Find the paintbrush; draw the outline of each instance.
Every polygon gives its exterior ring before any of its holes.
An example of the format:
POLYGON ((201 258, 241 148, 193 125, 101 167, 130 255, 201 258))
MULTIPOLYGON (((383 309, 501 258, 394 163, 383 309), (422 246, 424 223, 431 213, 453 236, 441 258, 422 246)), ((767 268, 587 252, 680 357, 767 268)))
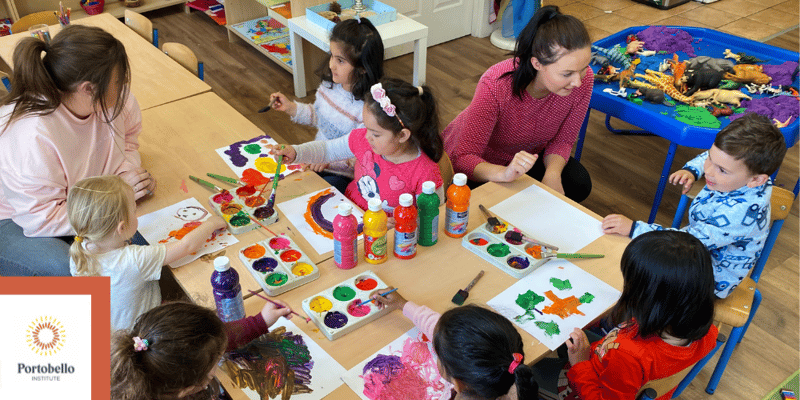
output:
POLYGON ((217 186, 212 183, 191 175, 190 174, 189 178, 197 183, 212 189, 220 193, 228 193, 228 191, 217 186))
MULTIPOLYGON (((385 298, 388 295, 398 290, 399 289, 395 288, 391 290, 384 293, 380 294, 380 296, 385 298)), ((358 306, 360 307, 369 303, 374 300, 370 299, 367 299, 359 303, 358 306)))
MULTIPOLYGON (((280 308, 284 308, 284 306, 266 297, 259 294, 259 292, 255 292, 250 290, 249 292, 253 295, 257 296, 279 307, 280 308)), ((303 319, 308 323, 311 322, 311 318, 305 317, 292 310, 291 313, 303 319)))
POLYGON ((241 186, 247 186, 246 184, 241 181, 237 179, 211 173, 207 173, 207 176, 229 183, 241 186))
POLYGON ((527 242, 554 250, 558 250, 559 248, 536 240, 531 238, 520 232, 515 231, 511 231, 507 234, 507 238, 513 241, 522 242, 527 242))
MULTIPOLYGON (((283 155, 279 155, 277 158, 277 163, 275 175, 273 179, 273 185, 272 192, 266 206, 270 209, 272 209, 275 203, 276 195, 278 184, 280 178, 281 168, 283 161, 283 155)), ((281 149, 283 149, 286 147, 282 144, 281 149)))
POLYGON ((537 259, 552 259, 556 258, 563 259, 581 259, 598 258, 602 258, 605 256, 601 254, 575 253, 559 253, 548 251, 542 251, 542 246, 533 246, 526 249, 526 252, 534 258, 537 259))
POLYGON ((277 100, 279 98, 277 97, 276 97, 272 99, 268 105, 258 110, 258 113, 263 113, 269 111, 277 100))
POLYGON ((274 236, 272 237, 277 237, 277 235, 263 224, 259 222, 256 218, 251 215, 248 214, 248 217, 254 222, 269 232, 274 236))
POLYGON ((479 204, 479 208, 487 218, 487 222, 494 227, 495 226, 499 226, 503 225, 497 217, 495 216, 490 212, 481 204, 479 204))
POLYGON ((463 305, 469 294, 469 292, 472 288, 477 282, 484 274, 484 272, 482 269, 478 274, 469 284, 466 288, 462 290, 458 290, 458 291, 451 300, 455 304, 459 305, 463 305))

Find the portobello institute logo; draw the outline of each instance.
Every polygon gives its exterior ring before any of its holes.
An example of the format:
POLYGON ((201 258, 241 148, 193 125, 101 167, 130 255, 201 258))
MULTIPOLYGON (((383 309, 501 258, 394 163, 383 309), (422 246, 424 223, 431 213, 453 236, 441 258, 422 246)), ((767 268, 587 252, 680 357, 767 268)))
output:
POLYGON ((37 318, 30 323, 26 331, 26 341, 29 347, 38 355, 47 356, 53 355, 62 349, 66 336, 64 327, 57 319, 51 316, 43 316, 37 318))

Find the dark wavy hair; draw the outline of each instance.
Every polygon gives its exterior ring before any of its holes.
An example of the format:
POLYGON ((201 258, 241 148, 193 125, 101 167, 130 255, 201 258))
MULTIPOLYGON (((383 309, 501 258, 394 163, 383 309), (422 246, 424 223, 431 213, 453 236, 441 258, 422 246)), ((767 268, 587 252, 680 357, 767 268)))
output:
MULTIPOLYGON (((383 76, 384 47, 380 35, 374 25, 366 17, 359 20, 355 19, 343 20, 336 24, 331 32, 330 41, 344 44, 344 52, 348 61, 354 68, 350 77, 352 82, 351 92, 356 100, 363 100, 372 85, 378 82, 383 76)), ((329 64, 329 59, 318 68, 317 73, 323 81, 332 84, 333 80, 329 64)))
POLYGON ((591 45, 591 39, 583 23, 573 16, 562 14, 557 6, 546 6, 541 8, 536 12, 517 38, 515 49, 513 53, 515 69, 506 73, 501 76, 513 76, 513 93, 521 99, 523 93, 531 82, 533 82, 537 74, 537 70, 531 65, 531 59, 535 57, 542 65, 548 65, 557 61, 562 54, 559 49, 570 51, 586 48, 591 45))
POLYGON ((524 355, 522 338, 509 320, 496 312, 474 305, 467 305, 452 309, 444 313, 436 324, 433 340, 433 346, 447 377, 457 379, 465 384, 464 394, 470 396, 478 396, 482 398, 496 398, 508 393, 512 385, 516 385, 519 400, 538 398, 538 384, 533 378, 532 368, 521 362, 512 374, 508 370, 513 360, 513 354, 518 353, 524 355))
POLYGON ((787 151, 785 138, 778 128, 774 126, 768 117, 753 113, 749 113, 733 121, 719 132, 715 139, 714 145, 722 151, 738 160, 742 160, 752 174, 762 174, 771 175, 779 168, 787 151))
POLYGON ((714 292, 715 284, 710 254, 704 244, 692 235, 683 231, 661 230, 645 233, 633 239, 626 248, 621 258, 621 269, 624 281, 621 297, 610 313, 612 323, 617 324, 635 321, 638 326, 638 335, 642 337, 659 336, 663 333, 691 342, 700 339, 708 332, 713 320, 715 296, 714 292))

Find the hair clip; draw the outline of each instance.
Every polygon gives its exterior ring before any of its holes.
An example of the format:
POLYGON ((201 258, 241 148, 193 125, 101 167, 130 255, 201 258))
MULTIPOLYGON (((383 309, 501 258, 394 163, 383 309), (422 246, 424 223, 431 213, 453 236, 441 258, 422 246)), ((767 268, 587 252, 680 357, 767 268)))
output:
POLYGON ((424 92, 423 88, 424 87, 420 86, 415 87, 418 89, 420 97, 421 96, 422 96, 424 92))
POLYGON ((134 344, 134 351, 137 352, 141 351, 145 351, 148 349, 149 343, 147 339, 142 339, 138 336, 133 338, 134 344))
POLYGON ((83 241, 83 237, 81 236, 76 235, 74 238, 74 241, 78 243, 81 243, 83 241))
POLYGON ((402 121, 396 113, 396 107, 392 104, 390 99, 383 88, 381 83, 376 83, 371 87, 370 91, 374 100, 379 103, 382 109, 388 116, 392 117, 396 117, 399 122, 404 129, 406 128, 402 121))
POLYGON ((516 369, 522 361, 523 359, 523 355, 519 353, 513 353, 513 360, 510 365, 508 369, 509 374, 514 374, 514 373, 516 369))

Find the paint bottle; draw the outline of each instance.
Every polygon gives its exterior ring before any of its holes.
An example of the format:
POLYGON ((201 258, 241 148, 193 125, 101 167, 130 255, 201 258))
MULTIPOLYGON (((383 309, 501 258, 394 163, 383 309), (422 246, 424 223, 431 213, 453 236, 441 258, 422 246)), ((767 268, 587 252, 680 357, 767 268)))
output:
POLYGON ((461 173, 456 173, 453 178, 453 182, 447 190, 445 234, 451 237, 456 238, 462 237, 466 234, 469 215, 469 202, 471 194, 470 188, 466 186, 467 178, 465 174, 461 173))
POLYGON ((364 225, 363 231, 364 233, 365 259, 368 263, 375 264, 384 263, 387 259, 387 240, 386 236, 387 230, 387 215, 382 209, 380 200, 374 198, 369 200, 368 205, 368 210, 364 215, 363 221, 364 225))
POLYGON ((396 221, 394 241, 394 256, 403 259, 411 259, 416 255, 417 235, 417 210, 413 203, 413 195, 406 193, 399 196, 399 206, 394 209, 394 217, 396 221))
POLYGON ((356 217, 352 215, 352 205, 347 203, 343 203, 338 206, 338 214, 333 221, 334 251, 334 261, 337 267, 343 269, 350 269, 356 266, 358 262, 357 238, 358 234, 357 228, 358 224, 356 217))
POLYGON ((418 206, 420 223, 418 244, 422 246, 432 246, 437 243, 438 237, 439 205, 440 201, 438 196, 435 192, 435 184, 431 181, 425 181, 422 186, 423 193, 418 197, 417 202, 418 206))
POLYGON ((237 321, 245 317, 245 314, 241 288, 239 281, 239 276, 235 269, 231 268, 229 257, 221 256, 214 259, 214 266, 215 270, 211 276, 211 282, 217 310, 217 314, 223 322, 237 321))

